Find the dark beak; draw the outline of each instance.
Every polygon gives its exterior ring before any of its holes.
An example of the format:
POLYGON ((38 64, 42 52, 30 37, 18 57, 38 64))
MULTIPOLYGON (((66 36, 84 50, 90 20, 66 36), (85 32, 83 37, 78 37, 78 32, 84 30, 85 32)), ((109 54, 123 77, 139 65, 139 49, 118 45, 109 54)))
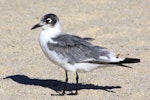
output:
POLYGON ((39 24, 34 25, 31 29, 31 30, 42 26, 39 24))

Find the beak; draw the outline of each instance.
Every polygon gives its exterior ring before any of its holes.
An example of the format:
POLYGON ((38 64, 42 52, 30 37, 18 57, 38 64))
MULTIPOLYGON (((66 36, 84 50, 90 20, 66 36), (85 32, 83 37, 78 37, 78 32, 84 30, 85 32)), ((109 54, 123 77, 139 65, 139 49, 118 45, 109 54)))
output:
POLYGON ((43 25, 37 24, 35 25, 31 28, 31 30, 42 26, 43 25))

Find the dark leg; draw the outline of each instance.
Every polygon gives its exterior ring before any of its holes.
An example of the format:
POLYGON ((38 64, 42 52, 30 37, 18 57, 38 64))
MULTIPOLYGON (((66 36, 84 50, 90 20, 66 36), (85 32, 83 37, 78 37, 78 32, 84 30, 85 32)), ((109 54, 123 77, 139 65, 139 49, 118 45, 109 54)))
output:
POLYGON ((60 95, 64 95, 65 93, 66 88, 67 88, 68 76, 67 71, 65 71, 66 76, 65 83, 63 91, 60 95))
POLYGON ((76 90, 75 95, 79 94, 78 93, 77 89, 78 87, 78 81, 79 79, 77 71, 76 73, 76 90))

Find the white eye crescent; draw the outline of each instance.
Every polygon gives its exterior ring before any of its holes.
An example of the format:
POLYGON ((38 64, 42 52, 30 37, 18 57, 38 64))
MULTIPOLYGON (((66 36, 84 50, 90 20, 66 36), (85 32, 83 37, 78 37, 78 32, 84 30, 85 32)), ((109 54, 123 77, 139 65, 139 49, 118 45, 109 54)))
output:
POLYGON ((48 17, 47 22, 51 23, 53 21, 51 20, 53 19, 49 18, 48 17))

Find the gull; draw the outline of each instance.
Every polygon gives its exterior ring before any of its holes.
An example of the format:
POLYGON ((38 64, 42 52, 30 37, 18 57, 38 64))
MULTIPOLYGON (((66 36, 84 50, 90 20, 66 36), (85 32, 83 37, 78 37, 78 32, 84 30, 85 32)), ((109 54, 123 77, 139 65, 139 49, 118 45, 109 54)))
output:
POLYGON ((36 29, 34 28, 42 27, 42 31, 40 33, 39 38, 39 42, 42 49, 42 50, 49 60, 53 62, 55 64, 61 67, 65 70, 65 74, 66 76, 64 88, 61 94, 60 92, 60 95, 62 95, 66 94, 65 90, 66 91, 68 79, 68 72, 75 72, 76 74, 76 90, 73 94, 77 95, 78 94, 77 87, 79 78, 78 73, 79 72, 86 72, 91 71, 98 68, 104 68, 112 66, 122 66, 127 67, 127 66, 123 64, 132 63, 136 63, 140 62, 140 59, 134 58, 125 58, 117 57, 114 52, 111 51, 104 47, 94 45, 89 42, 93 38, 82 38, 78 36, 67 34, 61 31, 61 26, 59 20, 59 18, 54 14, 50 13, 43 16, 38 24, 34 25, 31 29, 36 29))

